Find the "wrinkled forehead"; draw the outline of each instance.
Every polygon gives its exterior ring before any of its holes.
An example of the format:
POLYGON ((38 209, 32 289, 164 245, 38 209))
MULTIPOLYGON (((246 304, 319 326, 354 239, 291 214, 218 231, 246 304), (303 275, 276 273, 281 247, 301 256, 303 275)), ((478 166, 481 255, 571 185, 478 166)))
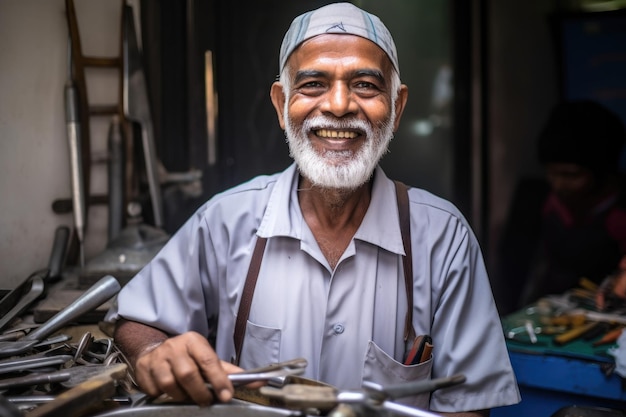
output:
POLYGON ((282 71, 290 55, 306 40, 322 34, 343 34, 360 36, 378 45, 387 55, 398 73, 399 69, 396 47, 392 37, 389 31, 379 18, 349 3, 334 3, 303 14, 294 19, 283 39, 280 51, 279 68, 282 71))

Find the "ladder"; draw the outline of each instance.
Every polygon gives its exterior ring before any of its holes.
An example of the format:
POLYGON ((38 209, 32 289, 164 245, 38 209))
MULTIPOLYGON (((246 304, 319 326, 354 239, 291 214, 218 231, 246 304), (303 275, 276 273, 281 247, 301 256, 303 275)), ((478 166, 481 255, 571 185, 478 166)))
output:
MULTIPOLYGON (((136 157, 134 149, 134 122, 141 123, 142 134, 143 160, 146 168, 155 226, 161 228, 163 221, 157 165, 149 115, 137 114, 148 106, 146 95, 137 98, 137 94, 129 95, 129 89, 136 86, 129 86, 129 78, 137 79, 137 74, 143 77, 142 67, 137 64, 137 45, 132 8, 124 0, 120 0, 121 14, 119 56, 105 57, 85 55, 82 48, 74 0, 65 0, 69 38, 70 74, 66 88, 66 113, 71 114, 68 118, 68 133, 75 131, 73 140, 70 133, 70 156, 72 160, 72 202, 55 200, 56 212, 67 212, 70 205, 74 215, 75 227, 68 253, 68 264, 84 266, 83 241, 87 226, 88 211, 90 206, 104 204, 109 206, 109 240, 114 228, 121 229, 124 223, 125 211, 129 204, 137 200, 140 193, 139 175, 135 166, 136 157), (120 181, 117 188, 112 188, 112 176, 109 175, 109 195, 95 195, 91 193, 90 184, 92 165, 92 142, 90 136, 90 120, 95 117, 110 117, 112 122, 109 134, 109 146, 112 142, 122 149, 109 150, 107 158, 110 172, 112 155, 124 155, 120 181), (85 72, 89 68, 108 69, 117 73, 118 81, 117 102, 96 106, 90 103, 85 72), (75 103, 68 105, 73 95, 75 103)), ((143 86, 145 91, 145 79, 141 79, 143 86)))

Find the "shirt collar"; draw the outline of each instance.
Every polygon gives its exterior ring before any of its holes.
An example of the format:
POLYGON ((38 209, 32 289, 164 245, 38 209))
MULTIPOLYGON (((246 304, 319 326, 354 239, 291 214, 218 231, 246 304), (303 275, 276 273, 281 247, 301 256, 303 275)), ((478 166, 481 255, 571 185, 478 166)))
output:
MULTIPOLYGON (((375 170, 370 204, 361 225, 357 231, 354 238, 380 247, 388 251, 399 254, 405 254, 402 242, 394 183, 385 174, 379 166, 375 170)), ((268 201, 265 213, 258 230, 257 234, 262 237, 285 236, 302 239, 303 218, 300 209, 297 196, 298 174, 295 162, 279 175, 268 201)))

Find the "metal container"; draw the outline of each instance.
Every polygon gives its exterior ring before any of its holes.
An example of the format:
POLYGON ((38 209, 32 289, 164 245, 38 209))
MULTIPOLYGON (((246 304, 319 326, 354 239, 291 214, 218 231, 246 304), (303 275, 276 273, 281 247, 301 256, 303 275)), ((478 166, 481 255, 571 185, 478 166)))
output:
POLYGON ((119 408, 92 417, 178 417, 182 416, 189 417, 230 417, 234 416, 245 417, 271 417, 304 416, 300 411, 283 409, 242 402, 234 400, 230 403, 226 404, 217 404, 207 407, 201 407, 194 405, 146 405, 137 407, 119 408))

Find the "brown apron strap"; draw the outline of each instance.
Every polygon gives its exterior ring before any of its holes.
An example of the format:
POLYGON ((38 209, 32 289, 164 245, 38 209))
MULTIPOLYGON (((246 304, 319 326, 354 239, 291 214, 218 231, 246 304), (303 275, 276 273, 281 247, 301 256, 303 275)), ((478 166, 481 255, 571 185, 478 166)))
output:
MULTIPOLYGON (((403 244, 406 255, 403 257, 404 277, 407 300, 407 313, 405 319, 404 341, 411 340, 415 337, 415 332, 412 324, 413 308, 413 283, 412 260, 409 207, 408 188, 404 183, 394 180, 396 187, 397 203, 403 244)), ((258 237, 253 254, 244 286, 237 317, 234 334, 234 340, 236 356, 231 361, 238 366, 242 349, 246 326, 250 311, 253 296, 267 240, 266 238, 258 237)))
POLYGON ((248 272, 244 286, 242 296, 240 303, 234 333, 234 339, 236 355, 232 362, 237 365, 239 364, 246 326, 250 311, 253 296, 266 244, 267 239, 262 237, 258 237, 255 246, 248 272))
POLYGON ((409 187, 399 181, 394 181, 396 186, 396 192, 400 226, 403 244, 406 255, 403 257, 404 277, 407 300, 407 311, 405 319, 404 341, 415 339, 415 331, 412 323, 413 313, 413 279, 412 256, 410 225, 410 218, 408 192, 409 187))

